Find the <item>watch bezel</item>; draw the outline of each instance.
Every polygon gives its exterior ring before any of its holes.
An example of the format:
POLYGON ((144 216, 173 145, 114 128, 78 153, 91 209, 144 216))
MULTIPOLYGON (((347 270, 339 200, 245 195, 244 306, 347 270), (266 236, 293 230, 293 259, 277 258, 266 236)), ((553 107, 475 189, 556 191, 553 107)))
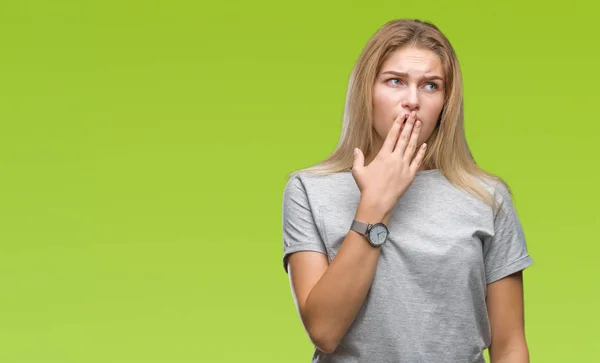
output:
POLYGON ((389 230, 387 226, 383 223, 379 222, 381 223, 376 223, 368 226, 370 227, 367 230, 367 238, 370 244, 377 247, 383 245, 387 240, 389 236, 389 230), (380 242, 374 242, 371 238, 371 231, 377 227, 382 227, 385 229, 386 233, 386 237, 383 242, 379 243, 380 242))

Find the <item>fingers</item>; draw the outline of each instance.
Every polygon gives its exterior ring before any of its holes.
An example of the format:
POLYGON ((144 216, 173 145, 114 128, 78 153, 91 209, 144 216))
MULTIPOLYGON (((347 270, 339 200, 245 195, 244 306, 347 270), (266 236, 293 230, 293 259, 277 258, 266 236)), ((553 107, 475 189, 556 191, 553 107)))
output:
POLYGON ((360 170, 364 165, 364 156, 361 150, 357 148, 355 148, 354 151, 353 170, 356 171, 360 170))
POLYGON ((416 112, 413 111, 409 116, 404 125, 404 127, 399 136, 394 150, 395 153, 399 153, 402 157, 405 153, 405 150, 408 144, 411 133, 413 129, 416 117, 416 112))
POLYGON ((412 162, 409 168, 410 168, 412 172, 416 173, 419 169, 423 161, 427 147, 427 143, 423 143, 412 162))
POLYGON ((393 123, 382 146, 382 150, 384 150, 389 153, 393 152, 397 141, 400 128, 404 120, 401 116, 398 116, 393 123))
POLYGON ((405 162, 410 162, 413 157, 417 147, 418 140, 422 126, 421 120, 417 120, 414 125, 414 127, 409 139, 408 144, 404 153, 402 157, 405 162))

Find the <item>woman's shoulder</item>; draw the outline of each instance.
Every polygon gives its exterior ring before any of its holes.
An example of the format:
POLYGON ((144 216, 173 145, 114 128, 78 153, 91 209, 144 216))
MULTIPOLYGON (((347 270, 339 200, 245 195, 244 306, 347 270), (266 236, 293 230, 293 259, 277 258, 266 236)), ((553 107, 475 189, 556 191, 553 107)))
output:
POLYGON ((286 184, 286 190, 292 189, 297 190, 302 190, 305 194, 322 195, 329 195, 348 192, 357 188, 356 184, 350 171, 322 173, 301 170, 290 174, 286 184))
POLYGON ((354 182, 352 175, 350 171, 330 172, 325 173, 312 171, 300 170, 301 171, 294 172, 290 174, 288 182, 300 182, 312 184, 316 185, 339 184, 345 184, 349 182, 354 182))
POLYGON ((505 196, 510 196, 511 191, 506 181, 499 176, 487 173, 489 174, 477 175, 471 175, 479 184, 481 186, 497 198, 501 198, 505 196))
MULTIPOLYGON (((494 202, 496 207, 504 208, 507 207, 512 208, 513 202, 513 195, 512 190, 506 181, 499 176, 489 173, 485 173, 487 174, 474 176, 473 177, 478 183, 490 196, 494 202)), ((497 212, 495 207, 493 211, 497 212)))

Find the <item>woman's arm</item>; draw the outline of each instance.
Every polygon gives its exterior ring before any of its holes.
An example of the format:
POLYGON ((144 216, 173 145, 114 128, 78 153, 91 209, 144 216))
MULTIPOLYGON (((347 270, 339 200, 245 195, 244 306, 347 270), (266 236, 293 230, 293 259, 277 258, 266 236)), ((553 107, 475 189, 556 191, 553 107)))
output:
MULTIPOLYGON (((350 229, 336 255, 330 265, 324 255, 315 255, 315 252, 296 252, 289 257, 288 271, 294 297, 303 323, 312 341, 319 350, 330 353, 334 351, 355 318, 362 305, 374 278, 381 247, 374 247, 369 244, 366 237, 350 229)), ((383 144, 374 160, 365 165, 364 155, 359 149, 355 149, 352 175, 360 191, 360 200, 354 218, 366 223, 388 223, 391 212, 399 199, 413 182, 417 171, 420 167, 426 150, 425 144, 418 148, 417 143, 421 127, 414 110, 407 119, 403 130, 404 116, 400 116, 394 121, 383 144)))
POLYGON ((529 354, 525 336, 524 325, 524 313, 523 280, 521 271, 494 282, 488 285, 487 307, 488 311, 491 329, 491 342, 489 350, 491 363, 529 363, 529 354))
MULTIPOLYGON (((374 247, 369 244, 365 237, 351 229, 346 236, 334 260, 329 264, 326 256, 318 252, 296 252, 290 256, 288 271, 295 302, 305 329, 314 345, 320 350, 326 353, 332 353, 336 348, 359 311, 373 280, 381 247, 374 247)), ((355 219, 370 223, 382 222, 387 223, 389 216, 384 216, 366 204, 359 204, 355 219)))

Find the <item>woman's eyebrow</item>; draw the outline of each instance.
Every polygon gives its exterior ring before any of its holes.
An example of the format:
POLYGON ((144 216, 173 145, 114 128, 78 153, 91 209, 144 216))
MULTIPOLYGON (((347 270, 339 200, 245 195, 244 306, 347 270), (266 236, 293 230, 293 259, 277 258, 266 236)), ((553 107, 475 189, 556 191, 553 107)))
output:
MULTIPOLYGON (((391 74, 402 77, 409 77, 408 73, 390 70, 389 71, 385 71, 381 73, 382 75, 385 74, 391 74)), ((443 81, 444 80, 442 76, 436 75, 427 75, 423 76, 423 79, 430 80, 434 80, 438 79, 443 81)))

